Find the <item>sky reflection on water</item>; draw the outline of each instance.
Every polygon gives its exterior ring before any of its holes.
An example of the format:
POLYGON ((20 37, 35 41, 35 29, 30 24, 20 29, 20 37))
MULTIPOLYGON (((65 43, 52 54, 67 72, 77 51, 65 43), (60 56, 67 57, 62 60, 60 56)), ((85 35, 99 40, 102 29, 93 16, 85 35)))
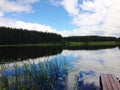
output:
POLYGON ((66 58, 71 55, 72 56, 75 58, 76 58, 78 59, 73 61, 75 62, 71 62, 74 68, 73 69, 77 70, 75 69, 82 71, 80 70, 85 71, 91 70, 93 71, 102 73, 101 72, 111 73, 120 72, 119 69, 120 71, 120 50, 117 48, 113 49, 107 49, 103 50, 91 51, 78 51, 80 50, 76 51, 71 51, 65 50, 60 54, 67 57, 66 58))
MULTIPOLYGON (((100 90, 99 79, 100 72, 101 73, 110 73, 115 75, 120 78, 120 52, 119 48, 112 48, 114 49, 110 49, 94 50, 63 50, 61 54, 54 55, 47 57, 42 57, 34 59, 31 59, 23 61, 24 63, 28 63, 32 61, 36 63, 36 64, 42 61, 42 62, 46 60, 52 60, 57 59, 58 61, 65 60, 67 61, 69 66, 68 85, 68 90, 73 90, 73 86, 74 88, 77 81, 78 83, 78 89, 81 90, 100 90)), ((18 63, 18 65, 21 65, 21 62, 15 62, 13 63, 18 63)), ((9 65, 12 67, 13 62, 9 65)))
MULTIPOLYGON (((113 48, 115 49, 111 49, 97 50, 93 51, 81 50, 72 51, 68 50, 64 50, 61 54, 61 55, 66 56, 67 59, 67 56, 72 56, 72 58, 76 58, 77 59, 69 60, 69 63, 71 63, 72 67, 70 71, 72 71, 69 74, 69 78, 72 78, 76 75, 78 75, 84 72, 85 73, 89 72, 93 72, 94 74, 94 77, 92 73, 90 73, 79 78, 84 78, 80 81, 83 83, 84 81, 84 88, 82 83, 81 86, 81 87, 85 89, 86 85, 89 87, 88 84, 93 86, 97 86, 95 88, 97 89, 92 89, 94 90, 99 90, 99 88, 96 88, 97 87, 99 87, 99 77, 100 73, 110 73, 115 75, 120 78, 120 50, 117 48, 113 48), (87 84, 85 84, 86 82, 87 84)), ((73 86, 73 82, 72 81, 69 81, 70 83, 69 82, 70 88, 72 84, 73 86)), ((91 90, 91 89, 87 89, 90 90, 91 90)), ((69 79, 71 80, 73 79, 69 79)))

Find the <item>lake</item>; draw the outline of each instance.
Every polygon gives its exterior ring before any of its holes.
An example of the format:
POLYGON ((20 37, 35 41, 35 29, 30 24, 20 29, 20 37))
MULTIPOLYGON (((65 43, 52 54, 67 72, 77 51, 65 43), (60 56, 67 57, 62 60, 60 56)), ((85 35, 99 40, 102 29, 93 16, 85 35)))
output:
MULTIPOLYGON (((101 73, 110 73, 115 75, 115 76, 120 78, 120 52, 119 47, 115 46, 109 46, 90 47, 87 46, 83 47, 43 47, 8 47, 0 48, 0 54, 1 66, 5 65, 7 68, 7 66, 9 67, 4 70, 9 71, 13 68, 13 64, 16 64, 20 66, 18 67, 22 67, 22 63, 27 63, 34 62, 34 64, 38 64, 40 62, 57 60, 60 62, 62 62, 66 61, 67 63, 68 73, 67 78, 67 89, 70 90, 76 89, 83 90, 100 90, 99 79, 100 72, 101 73), (6 62, 8 63, 3 63, 6 62), (16 60, 18 61, 15 61, 16 60)), ((55 90, 59 90, 61 89, 57 89, 55 90)), ((66 89, 65 87, 64 90, 66 89)))

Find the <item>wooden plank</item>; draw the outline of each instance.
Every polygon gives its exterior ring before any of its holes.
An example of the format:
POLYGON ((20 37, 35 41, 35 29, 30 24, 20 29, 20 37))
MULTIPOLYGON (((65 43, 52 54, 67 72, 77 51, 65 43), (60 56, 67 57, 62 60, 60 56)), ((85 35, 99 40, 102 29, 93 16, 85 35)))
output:
POLYGON ((116 86, 117 84, 118 90, 120 90, 120 83, 118 82, 116 77, 114 76, 111 77, 114 79, 116 86))
POLYGON ((104 78, 108 88, 108 90, 113 90, 113 89, 110 82, 109 77, 108 79, 107 74, 104 74, 104 78))
POLYGON ((104 77, 104 74, 102 74, 100 75, 102 88, 104 90, 108 90, 104 77))
POLYGON ((115 76, 111 74, 101 74, 100 76, 102 88, 102 90, 120 90, 120 84, 115 76))
POLYGON ((114 80, 112 75, 110 74, 108 74, 108 77, 113 88, 113 90, 119 90, 115 80, 114 80))

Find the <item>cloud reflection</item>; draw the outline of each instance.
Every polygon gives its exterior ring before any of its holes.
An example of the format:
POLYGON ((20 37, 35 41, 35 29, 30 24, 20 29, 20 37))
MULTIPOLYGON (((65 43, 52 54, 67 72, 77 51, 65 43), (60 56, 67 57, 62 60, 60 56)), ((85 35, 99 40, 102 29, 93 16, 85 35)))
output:
POLYGON ((120 52, 118 48, 114 48, 116 49, 110 49, 100 50, 94 51, 80 50, 74 51, 64 50, 61 54, 61 55, 66 56, 66 57, 70 55, 77 58, 78 59, 74 61, 76 62, 72 62, 73 64, 74 69, 76 69, 76 68, 81 71, 82 70, 92 70, 96 72, 103 73, 101 72, 112 73, 119 72, 120 68, 119 65, 120 67, 120 59, 119 61, 120 57, 120 52))
POLYGON ((119 61, 120 57, 120 50, 117 48, 113 49, 107 49, 94 51, 80 50, 72 51, 74 50, 65 50, 60 54, 67 57, 66 58, 71 55, 72 56, 77 59, 75 60, 70 60, 69 63, 71 63, 71 64, 73 68, 72 67, 72 72, 69 73, 69 77, 67 77, 71 79, 69 80, 68 78, 69 82, 68 80, 69 85, 73 85, 74 83, 71 78, 73 78, 73 81, 75 77, 73 76, 78 75, 80 75, 78 74, 82 72, 81 71, 85 73, 90 71, 94 72, 94 76, 90 73, 89 75, 85 75, 81 78, 84 80, 80 80, 80 84, 82 81, 81 87, 79 87, 79 89, 80 90, 98 90, 100 89, 95 87, 99 87, 99 74, 102 73, 110 73, 115 75, 120 78, 120 59, 119 61), (90 89, 91 87, 93 89, 90 89), (81 88, 82 86, 82 89, 80 89, 81 88), (87 89, 88 87, 89 89, 87 89))
MULTIPOLYGON (((37 63, 42 62, 46 60, 52 60, 56 59, 60 61, 64 60, 68 60, 67 61, 69 65, 69 69, 68 82, 68 88, 69 90, 73 90, 74 85, 75 81, 75 77, 76 75, 79 76, 79 84, 78 86, 79 90, 98 90, 99 88, 99 74, 102 73, 110 73, 115 75, 120 78, 120 50, 117 48, 113 48, 115 49, 107 49, 87 51, 88 50, 63 50, 63 52, 61 54, 49 56, 50 57, 43 57, 34 59, 30 59, 26 61, 23 61, 23 63, 26 63, 33 62, 37 64, 37 63), (90 89, 87 89, 88 88, 90 89)), ((16 63, 21 66, 22 62, 16 62, 9 64, 9 69, 13 67, 11 66, 16 63)))

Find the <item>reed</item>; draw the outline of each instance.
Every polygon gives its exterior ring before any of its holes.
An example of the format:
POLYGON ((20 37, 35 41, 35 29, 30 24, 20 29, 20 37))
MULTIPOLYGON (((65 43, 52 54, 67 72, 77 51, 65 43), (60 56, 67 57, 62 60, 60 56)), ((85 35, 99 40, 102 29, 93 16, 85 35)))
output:
POLYGON ((22 64, 24 65, 20 66, 19 66, 16 64, 13 65, 13 68, 8 69, 6 65, 0 65, 0 90, 59 90, 65 88, 65 83, 63 83, 65 80, 65 76, 69 75, 68 74, 67 69, 67 64, 66 60, 62 60, 62 61, 55 59, 54 60, 48 61, 49 60, 42 62, 37 63, 39 64, 35 64, 35 62, 30 62, 29 64, 23 63, 22 64))

